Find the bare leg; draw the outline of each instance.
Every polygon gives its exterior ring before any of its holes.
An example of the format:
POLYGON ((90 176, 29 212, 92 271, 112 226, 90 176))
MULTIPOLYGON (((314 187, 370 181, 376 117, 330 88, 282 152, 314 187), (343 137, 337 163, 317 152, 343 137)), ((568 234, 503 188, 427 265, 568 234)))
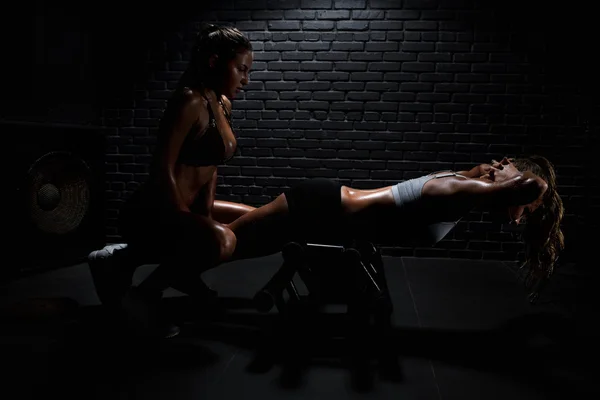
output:
POLYGON ((212 213, 212 218, 218 222, 224 224, 229 224, 249 212, 256 210, 256 208, 248 205, 226 201, 219 200, 215 200, 213 204, 212 213))
MULTIPOLYGON (((245 213, 231 223, 229 227, 236 236, 237 240, 236 248, 232 257, 229 261, 239 259, 261 257, 279 252, 285 244, 289 242, 293 236, 292 228, 289 217, 287 201, 285 195, 281 194, 273 201, 261 207, 245 213)), ((342 208, 349 219, 359 211, 376 204, 393 202, 391 190, 387 188, 365 191, 343 186, 342 191, 342 208)), ((319 221, 324 225, 320 228, 326 229, 329 221, 319 221)))
POLYGON ((287 202, 284 194, 280 194, 276 199, 269 203, 243 215, 231 223, 229 227, 237 237, 237 243, 235 251, 231 260, 265 256, 279 252, 282 248, 290 239, 290 226, 287 202))
MULTIPOLYGON (((227 261, 239 259, 261 257, 279 252, 285 244, 289 242, 294 237, 288 211, 288 205, 285 195, 281 194, 276 199, 269 203, 244 214, 230 223, 229 227, 236 236, 237 242, 233 257, 227 261)), ((348 219, 352 221, 364 213, 368 221, 372 217, 363 211, 380 206, 388 210, 394 203, 391 187, 369 190, 363 190, 342 186, 341 199, 343 212, 348 219)), ((366 232, 362 229, 357 229, 357 234, 376 236, 376 232, 381 230, 380 224, 363 224, 371 229, 366 232)), ((320 226, 316 226, 315 230, 329 229, 330 221, 324 220, 319 222, 320 226)), ((360 228, 364 228, 359 219, 355 226, 360 228)), ((338 232, 333 228, 331 232, 338 232)))

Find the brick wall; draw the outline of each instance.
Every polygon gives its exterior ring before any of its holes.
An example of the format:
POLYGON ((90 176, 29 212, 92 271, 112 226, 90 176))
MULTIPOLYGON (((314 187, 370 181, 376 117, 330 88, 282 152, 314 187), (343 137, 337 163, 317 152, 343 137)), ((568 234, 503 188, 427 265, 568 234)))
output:
MULTIPOLYGON (((568 242, 577 248, 593 214, 598 210, 598 198, 591 196, 586 154, 595 142, 598 112, 590 53, 587 49, 590 29, 580 9, 542 7, 526 10, 516 2, 383 0, 222 0, 201 11, 163 15, 135 23, 125 18, 98 36, 94 53, 102 62, 102 124, 110 128, 108 174, 107 241, 120 240, 114 224, 122 201, 146 178, 158 122, 170 93, 188 63, 188 53, 200 21, 232 24, 246 33, 253 43, 255 58, 249 87, 234 103, 234 124, 238 138, 238 156, 219 169, 218 198, 258 206, 271 200, 285 188, 306 177, 329 177, 357 188, 371 188, 391 184, 439 169, 466 169, 478 163, 524 153, 539 153, 556 162, 559 187, 567 212, 564 224, 568 242), (125 36, 115 32, 115 26, 127 30, 125 36), (576 22, 564 28, 570 17, 576 22)), ((474 211, 461 221, 457 229, 435 248, 386 248, 387 254, 517 261, 523 249, 509 227, 489 222, 485 213, 474 211)))

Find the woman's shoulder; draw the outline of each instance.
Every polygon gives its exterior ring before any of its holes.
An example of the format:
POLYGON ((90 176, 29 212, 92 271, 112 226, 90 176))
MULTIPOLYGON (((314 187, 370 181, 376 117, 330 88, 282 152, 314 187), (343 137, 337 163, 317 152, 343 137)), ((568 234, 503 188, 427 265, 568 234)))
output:
POLYGON ((187 86, 183 86, 173 95, 180 98, 184 102, 207 102, 205 97, 200 90, 187 86))
POLYGON ((207 108, 207 104, 206 100, 198 90, 190 87, 185 86, 175 90, 170 99, 167 108, 168 108, 177 113, 184 112, 192 112, 195 114, 203 108, 207 108))

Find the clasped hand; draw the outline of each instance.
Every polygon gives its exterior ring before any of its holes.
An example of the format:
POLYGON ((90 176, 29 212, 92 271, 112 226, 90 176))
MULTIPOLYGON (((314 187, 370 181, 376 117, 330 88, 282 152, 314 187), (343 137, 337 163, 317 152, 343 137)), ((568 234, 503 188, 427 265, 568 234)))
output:
POLYGON ((516 168, 512 162, 515 159, 509 159, 505 157, 499 162, 493 159, 491 164, 482 164, 480 167, 481 179, 489 180, 493 182, 502 182, 513 178, 516 176, 523 174, 516 168))

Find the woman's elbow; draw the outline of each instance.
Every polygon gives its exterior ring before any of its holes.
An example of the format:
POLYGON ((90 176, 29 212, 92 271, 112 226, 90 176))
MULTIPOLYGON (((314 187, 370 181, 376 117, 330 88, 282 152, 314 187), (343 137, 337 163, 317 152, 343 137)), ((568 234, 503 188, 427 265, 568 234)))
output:
POLYGON ((520 205, 528 204, 538 199, 544 195, 548 188, 548 184, 544 180, 537 176, 528 176, 524 175, 522 178, 522 182, 520 186, 522 187, 522 197, 519 201, 520 205))

